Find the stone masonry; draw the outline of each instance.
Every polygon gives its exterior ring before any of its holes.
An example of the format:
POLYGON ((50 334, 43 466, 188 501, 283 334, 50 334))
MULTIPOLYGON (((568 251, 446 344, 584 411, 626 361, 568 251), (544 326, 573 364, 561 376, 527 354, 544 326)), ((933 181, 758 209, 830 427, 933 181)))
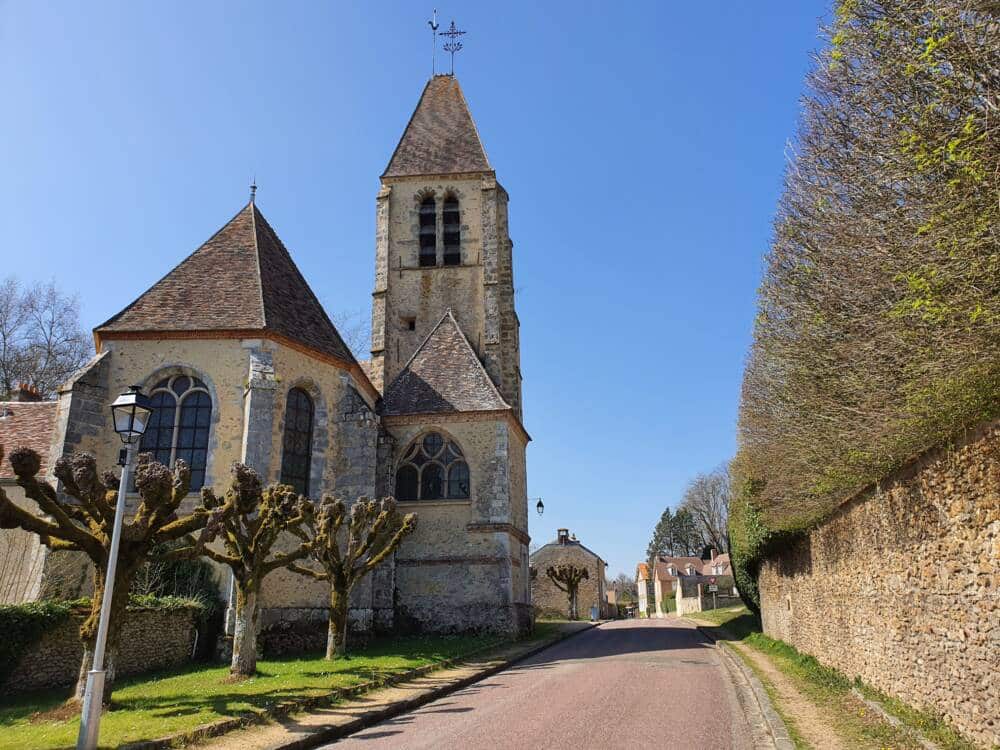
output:
POLYGON ((560 529, 556 541, 545 545, 534 552, 530 558, 534 576, 531 583, 532 603, 538 616, 564 618, 569 614, 568 594, 561 590, 550 580, 545 571, 551 565, 571 564, 588 569, 589 578, 580 582, 578 593, 578 614, 581 619, 588 619, 592 606, 597 606, 601 616, 605 616, 607 608, 604 586, 606 563, 596 554, 574 539, 570 539, 568 529, 560 529))
POLYGON ((852 678, 856 676, 891 696, 944 717, 967 737, 988 747, 1000 743, 1000 423, 985 426, 951 447, 930 451, 899 472, 844 504, 829 520, 765 561, 759 577, 764 632, 787 642, 852 678))

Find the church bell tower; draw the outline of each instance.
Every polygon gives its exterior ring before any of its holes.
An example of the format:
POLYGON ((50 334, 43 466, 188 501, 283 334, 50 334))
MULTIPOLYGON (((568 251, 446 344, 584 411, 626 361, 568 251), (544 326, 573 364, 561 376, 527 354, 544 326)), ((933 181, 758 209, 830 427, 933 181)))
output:
POLYGON ((429 80, 381 179, 376 211, 376 263, 372 327, 372 381, 383 393, 449 309, 502 396, 521 420, 521 383, 518 318, 515 312, 511 242, 508 231, 508 197, 489 162, 458 80, 452 75, 436 75, 429 80))

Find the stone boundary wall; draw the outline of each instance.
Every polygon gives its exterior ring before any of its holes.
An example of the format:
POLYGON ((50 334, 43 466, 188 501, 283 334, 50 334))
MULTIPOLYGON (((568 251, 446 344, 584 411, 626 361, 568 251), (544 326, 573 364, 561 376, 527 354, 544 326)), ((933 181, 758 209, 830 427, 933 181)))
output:
POLYGON ((831 666, 909 704, 942 716, 972 741, 990 747, 1000 741, 1000 424, 996 421, 968 434, 953 447, 931 450, 903 469, 845 503, 828 520, 764 561, 759 579, 764 632, 831 666))
MULTIPOLYGON (((117 667, 117 676, 127 676, 182 664, 190 660, 195 644, 197 609, 135 609, 129 611, 122 635, 122 644, 117 667)), ((23 654, 7 681, 0 686, 0 695, 48 688, 72 686, 76 681, 82 658, 82 648, 79 638, 79 628, 86 616, 75 613, 57 627, 47 632, 23 654)))

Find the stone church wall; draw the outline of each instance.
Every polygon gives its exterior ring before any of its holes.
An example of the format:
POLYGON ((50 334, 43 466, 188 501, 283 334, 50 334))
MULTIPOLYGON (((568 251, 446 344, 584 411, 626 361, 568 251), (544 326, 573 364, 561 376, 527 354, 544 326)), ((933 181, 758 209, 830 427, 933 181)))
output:
POLYGON ((907 703, 941 715, 972 740, 987 746, 1000 742, 1000 428, 995 422, 959 442, 955 448, 931 451, 900 472, 844 504, 831 518, 765 562, 759 578, 764 631, 852 677, 856 677, 907 703))
POLYGON ((509 460, 505 423, 466 415, 442 415, 433 423, 412 418, 394 418, 388 427, 396 441, 397 457, 405 452, 414 438, 433 428, 460 444, 470 469, 471 488, 469 500, 400 502, 401 511, 417 513, 416 531, 403 542, 396 556, 397 608, 401 626, 440 632, 455 632, 471 629, 509 632, 527 629, 526 604, 515 590, 518 570, 521 566, 520 547, 507 503, 509 460))

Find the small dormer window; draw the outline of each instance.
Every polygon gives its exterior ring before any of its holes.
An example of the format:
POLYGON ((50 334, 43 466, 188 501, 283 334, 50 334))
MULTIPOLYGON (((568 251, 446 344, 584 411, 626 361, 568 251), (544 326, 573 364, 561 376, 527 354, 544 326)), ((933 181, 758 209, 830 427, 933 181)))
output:
POLYGON ((444 265, 461 265, 461 226, 459 204, 458 200, 453 196, 449 196, 445 199, 443 211, 443 229, 444 251, 443 259, 444 265))
POLYGON ((419 266, 424 267, 436 266, 436 202, 434 198, 429 196, 421 202, 419 212, 419 266))

